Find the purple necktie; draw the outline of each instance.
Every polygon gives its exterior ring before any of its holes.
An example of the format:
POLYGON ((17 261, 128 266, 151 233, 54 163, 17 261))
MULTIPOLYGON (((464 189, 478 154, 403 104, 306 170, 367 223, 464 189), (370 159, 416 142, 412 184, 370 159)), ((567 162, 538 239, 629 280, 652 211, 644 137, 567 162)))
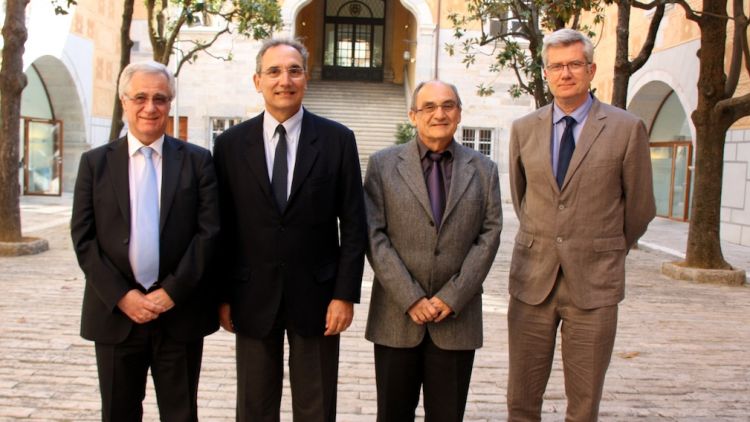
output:
POLYGON ((432 162, 431 168, 428 177, 428 181, 427 185, 431 208, 435 222, 436 228, 440 227, 442 221, 443 213, 445 206, 445 187, 444 185, 442 171, 440 163, 443 158, 443 153, 428 152, 428 157, 432 162))
POLYGON ((572 116, 565 116, 561 119, 566 121, 566 125, 561 140, 559 152, 558 163, 556 177, 557 183, 559 188, 562 188, 569 165, 570 162, 575 149, 575 144, 573 130, 577 122, 572 116))

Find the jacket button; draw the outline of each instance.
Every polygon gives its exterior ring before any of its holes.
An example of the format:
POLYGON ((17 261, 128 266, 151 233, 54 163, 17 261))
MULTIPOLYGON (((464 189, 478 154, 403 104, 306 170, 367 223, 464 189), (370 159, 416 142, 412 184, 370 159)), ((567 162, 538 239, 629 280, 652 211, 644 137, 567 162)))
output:
POLYGON ((439 256, 440 254, 440 250, 435 250, 434 253, 435 256, 439 256))
POLYGON ((564 204, 560 204, 559 206, 558 204, 558 208, 559 210, 563 210, 565 209, 565 205, 564 204))
POLYGON ((436 226, 434 225, 436 224, 432 221, 429 221, 429 225, 432 227, 436 226))
POLYGON ((557 237, 556 240, 557 243, 561 243, 563 242, 563 238, 561 237, 557 237))
POLYGON ((123 244, 129 244, 129 238, 124 238, 122 241, 123 244))

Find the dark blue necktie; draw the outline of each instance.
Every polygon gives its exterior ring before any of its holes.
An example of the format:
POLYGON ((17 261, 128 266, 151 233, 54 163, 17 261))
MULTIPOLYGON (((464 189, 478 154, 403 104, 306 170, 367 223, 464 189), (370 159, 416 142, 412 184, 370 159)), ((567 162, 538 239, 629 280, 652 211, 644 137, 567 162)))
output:
POLYGON ((279 137, 275 151, 273 166, 271 183, 274 197, 280 213, 283 213, 287 204, 287 182, 288 174, 287 151, 286 131, 283 125, 279 124, 276 129, 279 137))
POLYGON ((561 140, 558 159, 558 163, 556 177, 557 183, 559 188, 562 188, 569 165, 575 149, 575 144, 573 130, 577 122, 572 116, 565 116, 561 119, 566 121, 566 125, 561 140))
POLYGON ((428 177, 428 184, 427 184, 430 203, 436 226, 438 229, 440 227, 445 206, 445 188, 443 180, 442 170, 440 164, 443 157, 443 153, 428 152, 428 158, 433 162, 428 177))

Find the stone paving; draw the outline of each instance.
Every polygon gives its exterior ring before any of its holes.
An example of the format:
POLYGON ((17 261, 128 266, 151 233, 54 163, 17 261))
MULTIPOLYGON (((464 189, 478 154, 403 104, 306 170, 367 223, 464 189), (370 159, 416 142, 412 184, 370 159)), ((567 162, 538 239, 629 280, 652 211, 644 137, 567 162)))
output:
MULTIPOLYGON (((673 281, 659 274, 660 263, 673 258, 660 250, 633 250, 628 257, 627 298, 621 305, 618 335, 601 406, 601 421, 750 421, 750 289, 673 281)), ((99 421, 99 397, 93 345, 78 336, 83 280, 73 253, 67 226, 70 211, 69 198, 59 201, 26 200, 22 208, 24 234, 48 238, 51 250, 40 255, 0 259, 0 421, 99 421)), ((477 352, 465 421, 505 421, 505 396, 508 367, 506 317, 508 264, 517 223, 510 207, 506 207, 506 222, 500 251, 485 286, 485 346, 477 352)), ((373 274, 368 268, 363 285, 363 303, 355 308, 355 323, 342 337, 339 388, 338 420, 344 422, 375 421, 376 403, 372 347, 362 336, 373 274)), ((234 414, 235 382, 234 343, 231 334, 219 332, 206 339, 199 395, 200 416, 203 421, 232 421, 234 414)), ((559 351, 545 397, 543 421, 563 421, 565 402, 559 351)), ((145 406, 145 421, 159 420, 153 390, 150 383, 145 406)), ((282 409, 282 421, 291 421, 289 392, 286 388, 282 409)), ((750 248, 732 248, 739 260, 750 257, 750 248)))

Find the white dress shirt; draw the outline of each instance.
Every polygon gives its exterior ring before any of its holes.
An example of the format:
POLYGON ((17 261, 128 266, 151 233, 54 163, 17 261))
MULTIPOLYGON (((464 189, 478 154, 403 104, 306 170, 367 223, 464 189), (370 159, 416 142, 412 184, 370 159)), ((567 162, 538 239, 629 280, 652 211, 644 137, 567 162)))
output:
MULTIPOLYGON (((287 180, 287 199, 291 190, 294 169, 301 130, 301 126, 304 110, 300 106, 300 110, 294 115, 282 123, 286 131, 288 175, 287 180)), ((280 124, 270 113, 265 112, 263 116, 263 135, 264 145, 269 181, 272 181, 273 165, 275 157, 275 152, 279 137, 276 128, 280 124)))

